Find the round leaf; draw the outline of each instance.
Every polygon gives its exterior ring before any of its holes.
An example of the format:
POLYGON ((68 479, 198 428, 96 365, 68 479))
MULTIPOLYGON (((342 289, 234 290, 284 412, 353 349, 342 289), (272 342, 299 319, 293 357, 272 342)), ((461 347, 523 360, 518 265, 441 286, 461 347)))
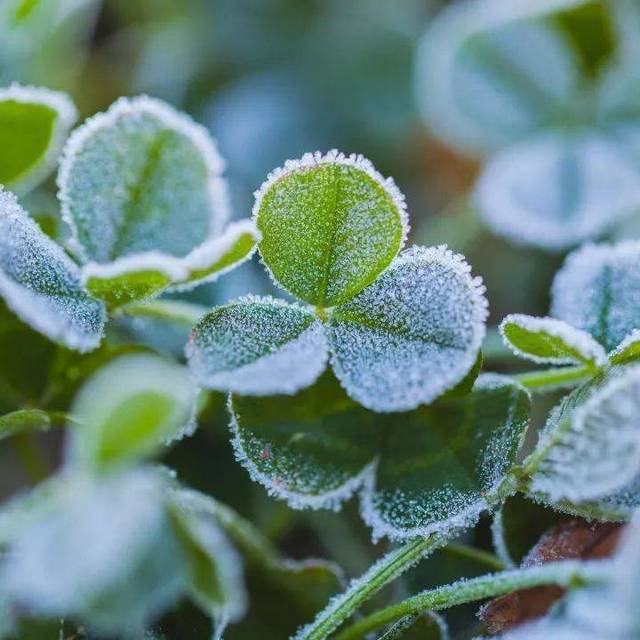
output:
POLYGON ((546 317, 539 318, 520 314, 511 314, 506 317, 500 325, 500 329, 504 342, 515 354, 538 363, 551 363, 556 364, 581 363, 597 367, 601 367, 607 364, 608 360, 605 350, 587 332, 577 329, 562 321, 546 317))
POLYGON ((362 499, 363 518, 373 529, 374 538, 385 535, 408 537, 429 535, 473 524, 481 513, 490 507, 489 501, 500 487, 509 468, 513 465, 529 419, 529 398, 526 391, 508 378, 492 374, 483 374, 478 379, 471 394, 461 399, 441 403, 388 419, 393 425, 387 432, 375 474, 368 477, 362 499))
POLYGON ((520 244, 537 246, 552 250, 560 250, 601 235, 617 221, 635 212, 640 204, 640 174, 622 151, 619 144, 599 133, 572 130, 568 132, 552 131, 522 142, 499 153, 485 166, 476 188, 474 198, 481 217, 494 232, 520 244))
POLYGON ((588 332, 608 350, 614 349, 638 326, 640 315, 640 242, 625 242, 615 245, 590 245, 577 250, 568 257, 563 267, 557 274, 553 282, 551 311, 552 315, 578 328, 588 332))
POLYGON ((256 194, 254 213, 258 228, 262 234, 259 250, 275 281, 290 293, 311 304, 330 307, 347 301, 369 284, 389 265, 404 243, 408 228, 404 198, 390 178, 384 179, 367 160, 355 155, 347 157, 334 150, 323 156, 319 153, 307 154, 300 160, 287 162, 284 167, 274 171, 256 194))
POLYGON ((329 322, 329 337, 333 366, 338 378, 350 396, 367 408, 383 412, 408 410, 431 402, 458 384, 474 365, 484 336, 487 305, 481 280, 470 276, 470 268, 461 256, 455 255, 444 247, 430 248, 414 247, 397 258, 382 276, 350 302, 335 309, 329 322))
POLYGON ((123 98, 114 103, 107 112, 94 116, 72 134, 66 146, 58 177, 63 216, 72 231, 78 253, 86 260, 109 262, 122 256, 153 251, 184 256, 220 229, 227 216, 226 190, 221 175, 224 164, 206 130, 163 102, 145 97, 131 99, 123 98))
POLYGON ((83 386, 74 400, 72 415, 79 424, 71 431, 69 453, 71 463, 102 470, 134 461, 154 453, 168 440, 192 431, 196 391, 185 367, 151 354, 139 353, 119 357, 100 369, 83 386))
POLYGON ((574 53, 567 39, 543 20, 549 14, 581 4, 582 0, 554 0, 530 3, 505 3, 500 0, 478 0, 474 2, 455 3, 443 10, 430 25, 418 48, 416 71, 416 92, 423 115, 435 134, 454 146, 471 153, 485 153, 512 143, 529 135, 554 121, 574 96, 579 84, 579 67, 574 53))
POLYGON ((0 157, 0 183, 20 194, 26 193, 47 178, 57 163, 59 153, 77 116, 76 108, 68 96, 61 92, 55 92, 44 88, 26 87, 14 84, 7 88, 0 88, 0 139, 2 143, 2 153, 0 157))
POLYGON ((249 296, 215 309, 202 318, 193 328, 186 351, 191 371, 200 385, 207 388, 250 395, 271 395, 279 393, 291 394, 313 383, 326 367, 327 349, 324 327, 311 312, 301 307, 270 298, 249 296))
POLYGON ((81 287, 78 268, 62 249, 44 234, 20 206, 13 195, 0 189, 0 293, 9 308, 22 320, 51 339, 79 351, 88 351, 98 346, 102 336, 105 319, 105 309, 102 303, 88 296, 81 287))

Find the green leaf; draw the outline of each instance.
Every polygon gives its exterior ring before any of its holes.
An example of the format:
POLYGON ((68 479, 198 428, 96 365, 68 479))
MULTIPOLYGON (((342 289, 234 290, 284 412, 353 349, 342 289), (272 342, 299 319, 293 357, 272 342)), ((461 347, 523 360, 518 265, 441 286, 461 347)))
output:
POLYGON ((467 524, 486 508, 493 494, 503 483, 504 475, 512 464, 528 420, 528 398, 525 391, 507 378, 491 375, 480 376, 471 395, 455 400, 445 401, 404 414, 384 415, 366 410, 349 399, 328 371, 310 388, 298 393, 293 399, 283 396, 268 398, 232 397, 230 403, 236 455, 253 479, 264 485, 272 495, 284 499, 295 508, 335 508, 362 485, 362 511, 375 536, 411 537, 467 524))
POLYGON ((171 494, 169 503, 179 537, 184 547, 188 562, 190 579, 190 591, 195 603, 222 628, 228 622, 235 622, 242 617, 246 610, 246 601, 241 560, 234 548, 218 525, 214 516, 205 510, 195 508, 187 493, 187 497, 183 500, 183 492, 178 489, 171 494))
POLYGON ((611 245, 588 245, 570 254, 561 270, 557 274, 553 282, 551 311, 552 315, 578 328, 588 332, 608 350, 613 350, 637 327, 640 314, 640 242, 629 241, 611 245))
POLYGON ((515 354, 538 363, 563 364, 577 363, 597 367, 605 366, 608 361, 607 354, 601 345, 593 339, 589 333, 575 328, 562 321, 547 317, 536 317, 519 314, 513 314, 506 316, 499 327, 505 343, 515 354))
POLYGON ((15 609, 42 618, 74 617, 97 634, 111 637, 134 636, 162 611, 176 601, 186 584, 186 564, 184 555, 166 511, 164 499, 167 488, 163 475, 148 469, 139 469, 122 475, 106 476, 98 480, 82 475, 68 475, 55 492, 16 534, 10 543, 2 564, 2 590, 7 594, 15 609))
POLYGON ((610 360, 612 364, 620 364, 632 362, 640 358, 640 329, 634 329, 630 334, 626 336, 622 342, 609 354, 610 360))
POLYGON ((36 430, 47 431, 60 420, 61 416, 37 409, 26 409, 19 410, 0 416, 0 441, 18 434, 36 430))
POLYGON ((447 7, 431 22, 418 48, 416 70, 416 91, 420 108, 431 129, 447 143, 464 151, 478 154, 490 152, 527 137, 561 117, 579 89, 580 79, 579 63, 569 42, 558 29, 550 27, 546 20, 557 11, 580 4, 581 0, 553 0, 545 3, 510 3, 488 2, 458 3, 447 7))
POLYGON ((20 206, 13 195, 0 189, 0 293, 9 308, 23 321, 47 337, 68 347, 83 352, 97 347, 102 337, 105 315, 104 305, 86 294, 81 286, 78 268, 62 249, 44 234, 20 206))
POLYGON ((293 295, 314 305, 329 307, 346 302, 374 280, 390 263, 404 243, 408 227, 404 198, 391 179, 384 180, 367 160, 355 155, 347 157, 333 150, 323 157, 320 153, 306 154, 300 161, 289 161, 270 175, 257 194, 253 213, 262 237, 259 247, 262 257, 276 282, 293 295))
POLYGON ((481 280, 470 276, 470 268, 461 256, 452 253, 444 247, 429 248, 414 247, 399 256, 382 276, 350 302, 334 309, 329 322, 329 340, 334 371, 349 395, 368 409, 382 412, 405 411, 431 402, 460 383, 474 366, 485 332, 487 305, 481 280))
POLYGON ((406 616, 393 625, 387 632, 380 636, 379 640, 446 640, 449 636, 446 624, 442 618, 436 614, 427 612, 423 614, 413 614, 406 616))
POLYGON ((2 153, 0 157, 0 184, 22 195, 30 190, 47 178, 56 165, 62 146, 77 115, 75 106, 66 94, 43 88, 27 87, 14 84, 7 88, 0 88, 0 140, 2 140, 2 153))
POLYGON ((554 504, 564 501, 578 503, 601 499, 621 491, 640 475, 640 408, 637 403, 640 396, 640 366, 617 367, 585 384, 564 399, 551 413, 535 450, 523 465, 531 477, 530 489, 535 497, 554 504))
POLYGON ((186 368, 155 355, 141 353, 121 356, 100 369, 84 384, 74 401, 71 414, 79 424, 71 433, 70 457, 72 464, 102 470, 131 463, 155 453, 161 448, 164 442, 191 432, 196 393, 186 368))
POLYGON ((80 254, 85 261, 108 262, 124 256, 155 251, 181 258, 220 230, 227 214, 225 185, 220 175, 224 164, 206 130, 159 100, 139 96, 133 99, 123 98, 114 103, 106 113, 94 116, 74 132, 66 146, 58 177, 63 217, 70 226, 80 254))
POLYGON ((247 296, 229 304, 216 308, 201 319, 193 328, 186 351, 190 368, 198 383, 207 388, 251 395, 291 394, 313 383, 326 367, 327 349, 324 327, 312 312, 298 305, 290 304, 268 297, 247 296))

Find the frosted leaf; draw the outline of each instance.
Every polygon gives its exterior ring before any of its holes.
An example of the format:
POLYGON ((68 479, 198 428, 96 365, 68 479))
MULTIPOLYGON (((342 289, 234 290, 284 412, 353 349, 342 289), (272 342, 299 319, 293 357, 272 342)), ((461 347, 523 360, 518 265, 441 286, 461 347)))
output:
POLYGON ((440 403, 398 416, 389 416, 390 423, 375 473, 367 477, 362 496, 362 516, 373 529, 373 536, 409 537, 424 536, 474 524, 481 512, 490 508, 491 496, 503 482, 505 474, 513 464, 529 420, 529 399, 526 391, 507 377, 484 373, 478 379, 471 394, 462 399, 440 403))
POLYGON ((336 375, 351 397, 370 410, 385 412, 408 410, 433 401, 461 381, 474 364, 485 333, 487 306, 480 278, 471 277, 469 265, 462 258, 443 247, 428 248, 414 247, 399 256, 384 274, 351 301, 335 309, 329 323, 329 338, 333 365, 336 375))
POLYGON ((566 364, 571 363, 581 363, 596 367, 604 367, 608 361, 607 354, 601 345, 592 338, 590 334, 560 320, 547 317, 535 317, 519 314, 512 314, 505 317, 500 326, 500 331, 507 346, 517 355, 538 363, 566 364))
POLYGON ((186 290, 205 283, 214 281, 219 277, 250 258, 254 253, 261 236, 252 220, 244 220, 230 224, 220 236, 213 237, 194 249, 184 260, 184 266, 188 273, 171 288, 174 290, 186 290))
POLYGON ((331 372, 327 371, 312 387, 300 391, 294 397, 280 396, 265 398, 231 395, 229 402, 234 448, 237 460, 246 468, 253 480, 265 486, 271 495, 285 500, 294 508, 338 508, 341 502, 349 498, 371 471, 371 464, 381 444, 382 422, 379 416, 360 407, 346 396, 331 372))
POLYGON ((306 154, 299 160, 289 161, 271 173, 256 195, 253 213, 262 237, 259 248, 262 257, 275 281, 290 293, 311 304, 330 307, 347 301, 369 284, 386 268, 404 244, 408 230, 408 220, 404 199, 391 178, 384 179, 365 158, 356 155, 346 156, 334 150, 323 156, 319 152, 306 154))
POLYGON ((447 626, 443 618, 435 613, 427 612, 425 613, 408 615, 401 619, 380 637, 379 640, 449 640, 449 634, 447 626))
POLYGON ((244 615, 247 607, 241 559, 211 513, 200 509, 194 509, 189 501, 182 499, 179 490, 171 495, 170 503, 178 534, 185 548, 189 568, 190 582, 189 589, 194 602, 222 628, 227 622, 235 622, 244 615))
POLYGON ((197 392, 185 367, 153 354, 137 353, 116 358, 100 369, 86 382, 76 396, 71 411, 73 418, 80 426, 70 431, 69 462, 77 466, 102 469, 128 464, 158 451, 166 441, 180 434, 192 418, 197 392))
POLYGON ((551 315, 589 333, 608 350, 613 350, 637 327, 640 314, 640 242, 623 242, 615 245, 588 245, 570 254, 561 270, 556 274, 552 288, 551 315))
POLYGON ((567 108, 579 87, 580 77, 579 65, 571 45, 558 29, 544 23, 543 19, 550 14, 584 4, 581 0, 549 0, 533 2, 504 2, 500 0, 479 0, 455 3, 445 9, 431 22, 418 48, 415 82, 418 102, 425 119, 435 134, 453 146, 470 153, 486 153, 526 137, 557 120, 558 114, 567 108))
POLYGON ((612 364, 617 364, 626 363, 640 358, 640 329, 634 329, 609 355, 612 364))
POLYGON ((175 536, 163 502, 167 488, 159 475, 148 470, 137 470, 123 475, 107 476, 98 481, 84 476, 70 476, 60 492, 53 497, 41 514, 19 533, 9 546, 0 568, 0 580, 7 586, 11 600, 19 608, 39 617, 72 617, 80 620, 96 634, 119 637, 140 632, 148 622, 176 600, 186 581, 183 552, 175 536))
POLYGON ((0 160, 0 184, 21 195, 29 191, 47 178, 57 163, 59 153, 77 116, 75 105, 65 93, 42 88, 22 86, 13 84, 7 88, 0 88, 0 140, 2 140, 2 156, 0 160))
POLYGON ((640 205, 640 173, 621 151, 619 145, 601 133, 584 131, 572 132, 550 131, 515 145, 497 154, 485 166, 475 189, 474 200, 482 219, 495 233, 521 244, 537 246, 551 250, 561 250, 602 234, 623 218, 635 212, 640 205))
POLYGON ((58 177, 59 192, 63 216, 72 231, 78 253, 85 261, 106 262, 128 255, 156 251, 182 257, 220 230, 227 216, 226 187, 221 175, 224 165, 206 129, 161 101, 142 96, 137 98, 121 98, 105 113, 95 115, 73 133, 66 146, 58 177))
POLYGON ((553 503, 563 501, 580 502, 597 499, 621 490, 640 474, 640 365, 614 369, 577 389, 563 400, 551 413, 536 449, 530 458, 536 461, 530 487, 533 494, 553 503))
POLYGON ((88 351, 97 347, 102 337, 106 313, 102 303, 88 296, 81 287, 79 269, 60 247, 47 237, 19 205, 14 196, 0 188, 0 294, 10 309, 23 321, 52 340, 78 351, 88 351))
POLYGON ((190 368, 198 383, 207 388, 249 395, 291 394, 313 383, 327 366, 327 347, 324 327, 312 312, 298 305, 290 304, 268 297, 247 296, 236 301, 216 308, 201 319, 193 328, 186 350, 190 368))

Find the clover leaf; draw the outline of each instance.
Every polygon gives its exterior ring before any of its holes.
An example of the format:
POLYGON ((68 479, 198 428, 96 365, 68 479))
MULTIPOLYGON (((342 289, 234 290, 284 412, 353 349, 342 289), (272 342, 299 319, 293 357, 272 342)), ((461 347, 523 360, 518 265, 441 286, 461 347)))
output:
POLYGON ((559 250, 598 236, 635 211, 640 201, 640 174, 635 161, 638 118, 635 71, 629 76, 633 58, 610 46, 605 35, 619 29, 613 36, 638 38, 637 25, 624 17, 624 8, 607 3, 582 0, 553 0, 541 3, 502 3, 491 0, 479 0, 447 6, 427 29, 417 53, 416 92, 426 121, 436 135, 460 151, 489 158, 478 180, 473 199, 479 213, 491 230, 517 243, 559 250), (589 25, 599 38, 581 38, 579 25, 589 25))
POLYGON ((0 161, 0 184, 21 195, 29 191, 47 178, 56 165, 59 154, 77 115, 75 106, 66 94, 39 87, 27 87, 15 84, 5 88, 0 88, 0 136, 3 146, 3 152, 0 161))
POLYGON ((479 377, 471 393, 461 398, 446 400, 406 413, 390 415, 374 413, 358 405, 346 395, 331 372, 327 371, 312 387, 303 390, 293 397, 281 396, 266 398, 232 395, 229 402, 236 455, 254 479, 264 485, 272 495, 286 500, 294 508, 336 508, 356 490, 361 489, 362 518, 373 528, 373 536, 409 537, 441 531, 473 522, 504 486, 506 473, 512 466, 528 420, 528 394, 507 377, 486 374, 479 377))
POLYGON ((383 180, 363 158, 331 152, 325 156, 312 153, 273 172, 256 195, 255 215, 262 237, 258 249, 276 281, 306 301, 316 303, 315 311, 267 299, 245 298, 213 310, 194 327, 187 350, 189 364, 199 385, 249 395, 290 394, 313 383, 324 370, 328 351, 334 372, 352 399, 377 412, 405 411, 430 402, 459 385, 473 370, 484 335, 487 306, 481 279, 472 277, 465 259, 443 247, 414 247, 394 257, 403 242, 407 223, 402 197, 391 182, 383 180))
POLYGON ((22 320, 51 339, 77 351, 87 351, 96 347, 101 340, 106 316, 104 305, 87 294, 81 285, 81 276, 77 266, 58 245, 45 235, 21 207, 13 195, 0 189, 0 293, 9 308, 22 320))
POLYGON ((187 289, 215 279, 250 256, 260 235, 249 220, 232 226, 222 233, 228 214, 226 183, 222 177, 224 163, 206 129, 161 101, 145 97, 117 100, 107 112, 92 117, 72 134, 64 150, 58 181, 63 217, 71 229, 74 248, 83 265, 83 282, 91 293, 114 307, 158 295, 167 288, 187 289))

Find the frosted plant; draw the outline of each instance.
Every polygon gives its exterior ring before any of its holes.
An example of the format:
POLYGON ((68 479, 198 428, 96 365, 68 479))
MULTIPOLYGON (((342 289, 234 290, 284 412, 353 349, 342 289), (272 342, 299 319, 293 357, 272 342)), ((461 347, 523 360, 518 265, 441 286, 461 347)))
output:
POLYGON ((393 182, 382 178, 367 160, 330 151, 327 155, 309 154, 274 171, 256 194, 254 218, 262 237, 258 248, 274 282, 315 309, 253 297, 237 300, 205 316, 194 328, 186 352, 196 380, 205 387, 249 395, 291 394, 313 383, 324 370, 328 352, 333 370, 350 397, 371 410, 385 412, 409 410, 432 401, 457 385, 473 368, 483 338, 487 304, 480 279, 472 276, 465 260, 444 247, 415 247, 397 255, 406 240, 407 220, 404 199, 393 182))
MULTIPOLYGON (((80 261, 80 266, 40 230, 10 192, 0 189, 0 296, 21 319, 51 339, 73 349, 86 352, 99 345, 107 312, 157 296, 167 289, 180 290, 214 280, 251 256, 259 236, 254 224, 248 219, 225 226, 227 211, 226 188, 222 173, 224 164, 206 130, 162 102, 144 97, 117 101, 107 113, 97 115, 74 132, 66 144, 58 179, 63 216, 71 229, 74 254, 80 261)), ((11 153, 4 154, 0 167, 0 182, 23 193, 46 177, 53 167, 75 117, 75 108, 67 96, 47 90, 14 85, 0 92, 0 131, 11 153)))
POLYGON ((640 206, 640 176, 635 161, 638 145, 637 75, 631 46, 616 49, 603 43, 595 60, 586 40, 569 36, 571 25, 590 24, 604 43, 610 28, 621 42, 637 41, 640 23, 629 19, 627 3, 592 2, 587 0, 554 0, 505 3, 498 0, 462 0, 443 10, 427 29, 417 53, 416 82, 417 96, 425 118, 435 135, 464 152, 489 158, 475 188, 473 201, 484 221, 497 233, 519 243, 559 250, 601 235, 640 206))

